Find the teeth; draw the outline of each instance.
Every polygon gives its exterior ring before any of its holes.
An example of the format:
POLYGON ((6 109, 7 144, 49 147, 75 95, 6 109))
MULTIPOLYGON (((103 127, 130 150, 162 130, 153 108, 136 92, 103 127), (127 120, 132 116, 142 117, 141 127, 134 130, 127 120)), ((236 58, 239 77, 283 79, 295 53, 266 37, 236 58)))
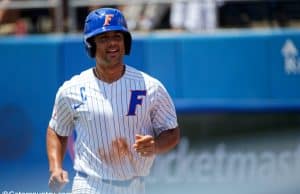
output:
POLYGON ((117 50, 118 49, 114 49, 110 50, 107 51, 111 52, 116 52, 117 50))

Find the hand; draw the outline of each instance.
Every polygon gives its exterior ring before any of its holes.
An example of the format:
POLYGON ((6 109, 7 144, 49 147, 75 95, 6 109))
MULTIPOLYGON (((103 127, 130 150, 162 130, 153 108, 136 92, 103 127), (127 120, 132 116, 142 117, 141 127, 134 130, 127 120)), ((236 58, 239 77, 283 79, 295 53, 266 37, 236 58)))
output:
POLYGON ((50 188, 53 192, 57 192, 61 191, 64 186, 69 182, 68 175, 68 173, 64 170, 60 168, 61 169, 57 169, 53 171, 52 171, 49 179, 49 183, 48 184, 50 188))
POLYGON ((137 134, 135 137, 135 144, 134 142, 133 147, 137 153, 138 152, 141 156, 148 157, 154 155, 156 153, 155 144, 155 140, 153 136, 149 135, 141 135, 137 134))

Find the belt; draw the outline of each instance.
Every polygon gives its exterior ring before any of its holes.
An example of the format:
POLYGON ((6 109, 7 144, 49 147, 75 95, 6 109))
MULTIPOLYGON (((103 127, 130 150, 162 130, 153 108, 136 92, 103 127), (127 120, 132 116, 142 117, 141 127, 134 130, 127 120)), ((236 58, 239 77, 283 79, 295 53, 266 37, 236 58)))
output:
MULTIPOLYGON (((137 176, 130 179, 126 180, 117 180, 103 179, 99 178, 99 180, 106 184, 112 185, 115 186, 124 187, 128 187, 134 180, 138 180, 142 182, 144 181, 144 178, 140 176, 137 176)), ((84 178, 88 178, 90 176, 88 175, 87 174, 83 172, 77 171, 77 175, 84 178)))

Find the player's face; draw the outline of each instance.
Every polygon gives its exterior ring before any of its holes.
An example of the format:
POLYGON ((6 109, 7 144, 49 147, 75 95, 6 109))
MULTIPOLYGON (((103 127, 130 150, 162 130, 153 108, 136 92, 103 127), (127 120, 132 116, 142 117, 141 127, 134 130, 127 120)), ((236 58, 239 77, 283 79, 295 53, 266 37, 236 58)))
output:
POLYGON ((121 32, 115 31, 111 31, 113 32, 107 32, 95 37, 96 49, 96 62, 100 64, 100 65, 109 66, 113 66, 121 64, 123 64, 123 57, 125 53, 124 36, 121 32))

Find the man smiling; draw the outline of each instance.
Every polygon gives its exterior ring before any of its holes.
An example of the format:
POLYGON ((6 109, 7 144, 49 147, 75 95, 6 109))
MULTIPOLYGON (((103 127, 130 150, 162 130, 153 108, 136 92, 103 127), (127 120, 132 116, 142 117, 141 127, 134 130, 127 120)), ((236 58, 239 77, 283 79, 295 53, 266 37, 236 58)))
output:
POLYGON ((47 149, 50 173, 49 186, 53 191, 58 192, 68 181, 68 173, 62 168, 63 157, 65 153, 67 142, 67 137, 71 135, 75 128, 76 132, 74 168, 76 172, 73 183, 72 193, 82 194, 86 193, 123 194, 141 194, 145 193, 144 177, 148 175, 156 155, 170 150, 178 144, 180 137, 175 108, 170 96, 162 84, 156 79, 130 66, 123 63, 123 57, 130 54, 132 38, 123 15, 119 10, 110 8, 102 8, 93 11, 86 17, 84 33, 84 43, 89 56, 95 58, 96 66, 84 71, 64 83, 57 92, 51 120, 47 132, 47 149))

